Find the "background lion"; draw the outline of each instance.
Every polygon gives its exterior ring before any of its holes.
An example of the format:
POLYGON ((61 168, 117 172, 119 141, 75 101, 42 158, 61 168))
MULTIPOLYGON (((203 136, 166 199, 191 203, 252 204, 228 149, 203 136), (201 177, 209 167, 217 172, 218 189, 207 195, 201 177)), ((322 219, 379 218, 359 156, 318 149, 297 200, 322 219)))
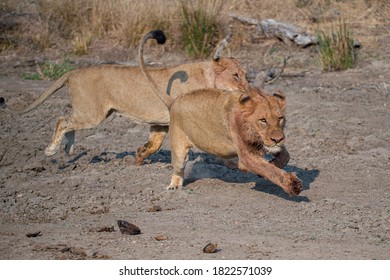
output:
MULTIPOLYGON (((0 99, 1 107, 11 113, 25 113, 34 109, 62 87, 67 84, 72 105, 72 116, 64 116, 59 118, 50 144, 45 151, 46 156, 52 156, 59 150, 62 139, 65 135, 65 152, 71 156, 74 152, 75 131, 95 127, 103 121, 114 111, 135 121, 151 124, 149 140, 145 145, 137 149, 136 164, 142 164, 145 158, 160 148, 168 130, 169 118, 169 113, 166 107, 153 92, 144 76, 138 67, 134 67, 115 65, 102 65, 83 69, 75 70, 67 73, 57 80, 40 96, 32 104, 21 110, 16 110, 5 105, 4 98, 0 99)), ((244 89, 248 84, 246 77, 246 72, 237 59, 231 58, 217 58, 209 61, 182 64, 174 67, 157 67, 149 69, 151 74, 161 88, 167 88, 167 94, 171 93, 174 86, 173 97, 192 90, 209 87, 214 87, 229 90, 244 89)), ((165 36, 163 32, 158 30, 147 33, 142 40, 139 49, 142 54, 144 45, 148 39, 153 38, 157 40, 159 44, 165 44, 165 36)))

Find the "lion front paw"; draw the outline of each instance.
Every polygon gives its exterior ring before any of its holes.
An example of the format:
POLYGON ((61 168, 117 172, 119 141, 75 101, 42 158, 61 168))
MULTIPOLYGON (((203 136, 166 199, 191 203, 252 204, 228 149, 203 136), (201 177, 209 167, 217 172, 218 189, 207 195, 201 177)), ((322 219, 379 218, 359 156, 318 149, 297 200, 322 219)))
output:
POLYGON ((175 185, 170 184, 170 185, 166 187, 166 190, 177 190, 183 188, 181 186, 175 185))
POLYGON ((287 173, 286 176, 288 180, 286 191, 290 196, 295 196, 299 194, 301 192, 302 188, 302 181, 297 177, 295 173, 287 173))
POLYGON ((175 190, 182 189, 183 182, 183 178, 182 177, 177 175, 173 175, 171 181, 170 185, 165 189, 170 190, 175 190))

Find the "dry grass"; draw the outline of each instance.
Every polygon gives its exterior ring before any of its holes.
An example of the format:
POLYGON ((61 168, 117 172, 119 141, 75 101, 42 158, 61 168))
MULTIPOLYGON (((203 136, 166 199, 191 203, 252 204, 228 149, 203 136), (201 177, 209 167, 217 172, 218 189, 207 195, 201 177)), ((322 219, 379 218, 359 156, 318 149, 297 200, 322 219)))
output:
POLYGON ((150 9, 154 5, 153 1, 100 0, 38 0, 37 10, 40 16, 50 25, 52 34, 56 34, 62 38, 69 40, 74 40, 79 44, 84 45, 88 43, 88 37, 98 40, 107 38, 116 43, 122 44, 127 47, 132 47, 138 44, 139 40, 144 33, 152 28, 169 28, 172 16, 169 13, 169 9, 150 9))
MULTIPOLYGON (((50 47, 58 42, 70 44, 73 53, 80 55, 87 54, 93 41, 102 40, 108 41, 115 45, 119 44, 125 47, 136 47, 144 34, 152 29, 163 29, 169 37, 168 48, 185 48, 191 56, 200 57, 210 54, 218 34, 218 17, 223 1, 219 0, 207 1, 203 0, 185 1, 159 1, 157 6, 154 0, 55 0, 37 0, 35 5, 36 15, 39 19, 33 30, 26 34, 31 34, 29 41, 36 47, 42 49, 50 47), (188 48, 188 45, 195 46, 195 48, 188 48), (182 37, 186 42, 182 43, 182 37)), ((8 9, 12 9, 12 3, 8 2, 8 9)))
MULTIPOLYGON (((229 26, 236 26, 232 31, 240 31, 233 34, 233 39, 230 48, 240 49, 244 44, 253 43, 253 29, 243 27, 238 23, 231 20, 228 13, 236 13, 244 16, 261 19, 266 18, 272 18, 299 25, 306 28, 313 33, 319 30, 329 29, 342 18, 346 23, 356 38, 363 46, 376 47, 377 40, 383 36, 389 36, 390 3, 386 0, 288 0, 281 1, 267 0, 229 0, 225 1, 215 0, 211 1, 197 0, 163 0, 159 1, 151 0, 23 0, 16 1, 9 0, 3 0, 0 4, 0 13, 11 12, 15 14, 24 13, 28 15, 27 19, 13 29, 5 30, 0 30, 4 35, 1 42, 0 50, 4 50, 12 46, 22 46, 36 50, 42 50, 46 48, 59 48, 63 51, 75 53, 81 55, 88 53, 93 45, 100 42, 114 46, 118 45, 133 48, 137 47, 141 36, 152 29, 161 28, 167 33, 168 39, 166 49, 184 50, 183 42, 185 19, 182 12, 182 3, 196 7, 200 5, 208 13, 218 20, 217 29, 211 42, 215 42, 223 36, 223 28, 229 26), (215 5, 216 9, 208 5, 219 2, 224 3, 222 8, 215 5)), ((212 46, 216 43, 204 43, 212 46)))
POLYGON ((362 43, 363 46, 370 48, 375 48, 379 46, 376 43, 379 34, 387 35, 385 26, 390 23, 390 3, 386 0, 351 0, 347 1, 333 0, 314 0, 309 2, 311 4, 301 8, 302 12, 309 21, 307 25, 308 29, 314 32, 317 30, 331 30, 341 20, 345 22, 348 28, 353 34, 355 39, 362 43))
POLYGON ((92 37, 92 36, 88 31, 86 32, 81 32, 81 34, 77 34, 71 42, 73 47, 73 53, 77 55, 84 55, 89 53, 89 47, 91 43, 92 37))
MULTIPOLYGON (((18 25, 16 29, 6 30, 8 37, 20 45, 29 46, 33 49, 42 49, 54 47, 72 51, 80 55, 88 53, 90 45, 101 40, 113 45, 120 45, 126 47, 136 47, 143 34, 152 29, 161 28, 168 34, 175 34, 180 28, 175 25, 180 21, 178 13, 178 6, 171 1, 161 0, 156 6, 156 1, 149 0, 37 0, 33 2, 28 0, 13 1, 5 0, 0 5, 0 13, 27 14, 27 20, 18 25)), ((176 47, 177 42, 171 39, 168 43, 168 47, 176 47)))

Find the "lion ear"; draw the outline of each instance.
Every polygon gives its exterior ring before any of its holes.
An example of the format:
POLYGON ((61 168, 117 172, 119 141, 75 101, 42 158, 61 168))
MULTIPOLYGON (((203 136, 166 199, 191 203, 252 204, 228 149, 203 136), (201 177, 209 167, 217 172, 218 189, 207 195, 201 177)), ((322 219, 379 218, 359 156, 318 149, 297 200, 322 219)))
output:
POLYGON ((226 65, 222 62, 224 61, 218 58, 217 60, 213 60, 213 63, 214 71, 217 75, 222 73, 226 68, 226 65))
POLYGON ((239 98, 239 100, 240 104, 244 104, 250 101, 251 100, 250 96, 246 95, 248 94, 242 93, 239 98))
POLYGON ((285 111, 286 105, 286 99, 285 95, 282 91, 278 91, 274 93, 273 96, 276 97, 283 111, 284 109, 285 111))

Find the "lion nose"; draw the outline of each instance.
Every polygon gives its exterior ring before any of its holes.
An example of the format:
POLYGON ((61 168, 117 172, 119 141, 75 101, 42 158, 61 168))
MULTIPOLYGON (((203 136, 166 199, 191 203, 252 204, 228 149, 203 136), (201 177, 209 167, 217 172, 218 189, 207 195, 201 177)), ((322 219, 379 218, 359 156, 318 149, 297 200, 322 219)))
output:
POLYGON ((280 133, 276 133, 278 134, 275 134, 271 136, 271 140, 276 144, 277 144, 283 141, 285 137, 284 136, 284 135, 280 133))

